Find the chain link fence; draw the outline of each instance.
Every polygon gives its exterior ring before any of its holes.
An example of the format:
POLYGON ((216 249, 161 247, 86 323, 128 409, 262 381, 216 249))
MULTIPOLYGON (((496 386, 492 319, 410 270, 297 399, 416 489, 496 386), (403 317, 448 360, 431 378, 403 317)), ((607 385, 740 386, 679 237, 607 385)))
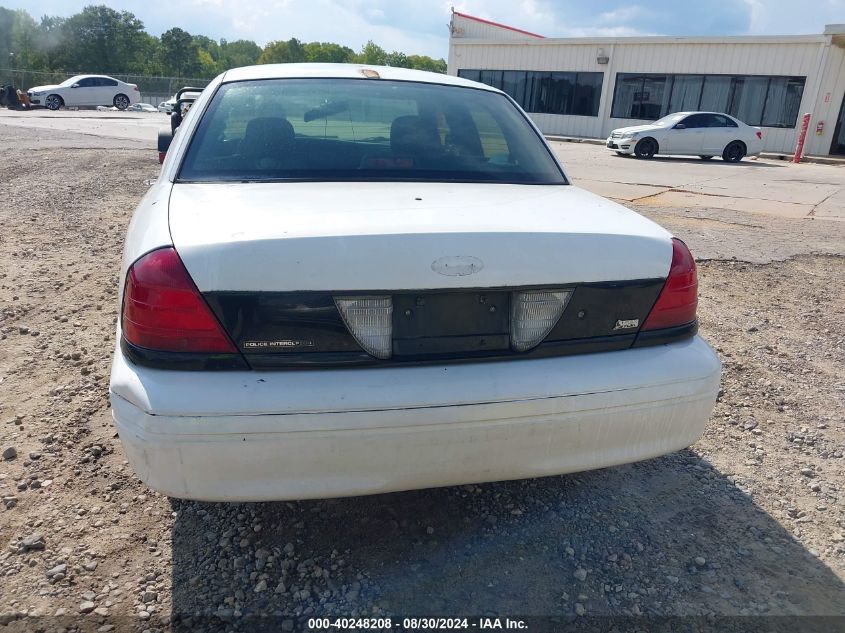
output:
MULTIPOLYGON (((177 90, 186 86, 199 87, 204 87, 212 80, 208 79, 124 74, 112 74, 108 76, 128 83, 138 85, 142 97, 142 101, 157 106, 160 102, 168 99, 175 94, 177 90)), ((12 84, 17 88, 27 90, 33 86, 57 84, 75 75, 82 74, 95 74, 76 72, 48 72, 19 69, 0 68, 0 85, 12 84)))

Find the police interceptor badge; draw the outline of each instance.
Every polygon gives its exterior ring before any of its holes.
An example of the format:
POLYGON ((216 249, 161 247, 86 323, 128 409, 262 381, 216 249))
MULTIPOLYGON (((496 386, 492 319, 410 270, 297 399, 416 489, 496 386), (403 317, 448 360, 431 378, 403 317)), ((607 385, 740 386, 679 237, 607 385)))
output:
POLYGON ((633 319, 621 320, 621 319, 616 321, 615 327, 612 329, 616 330, 625 329, 637 328, 639 324, 639 319, 633 319))

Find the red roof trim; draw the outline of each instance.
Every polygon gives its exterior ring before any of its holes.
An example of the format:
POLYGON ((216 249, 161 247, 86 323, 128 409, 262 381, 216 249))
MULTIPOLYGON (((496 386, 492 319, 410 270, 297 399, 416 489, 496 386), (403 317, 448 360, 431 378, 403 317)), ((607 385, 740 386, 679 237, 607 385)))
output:
POLYGON ((453 10, 454 15, 456 15, 485 24, 501 28, 533 37, 544 39, 545 36, 530 32, 521 29, 495 22, 453 10))

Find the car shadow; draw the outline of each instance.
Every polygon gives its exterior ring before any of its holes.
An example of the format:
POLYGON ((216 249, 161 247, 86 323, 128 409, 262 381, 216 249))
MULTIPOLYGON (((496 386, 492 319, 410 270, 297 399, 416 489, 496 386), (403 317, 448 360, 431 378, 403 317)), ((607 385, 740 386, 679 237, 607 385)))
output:
POLYGON ((782 168, 788 166, 789 162, 785 161, 771 162, 771 159, 763 160, 751 160, 747 157, 736 163, 730 163, 722 160, 720 156, 715 156, 711 159, 705 160, 696 157, 692 157, 668 155, 661 155, 659 154, 649 159, 639 159, 632 155, 628 156, 616 156, 619 158, 629 158, 633 160, 645 160, 660 163, 658 162, 684 163, 704 165, 709 164, 721 164, 727 166, 739 166, 761 168, 782 168))
POLYGON ((741 489, 742 483, 724 475, 690 449, 667 456, 632 465, 566 476, 321 501, 238 504, 205 503, 171 500, 176 517, 173 528, 172 620, 177 624, 258 618, 286 631, 309 615, 480 616, 554 616, 571 626, 592 622, 665 621, 665 617, 701 618, 703 623, 742 621, 742 630, 759 630, 830 631, 845 621, 845 584, 741 489), (841 616, 835 620, 819 619, 819 629, 810 627, 811 618, 796 627, 788 616, 841 616))

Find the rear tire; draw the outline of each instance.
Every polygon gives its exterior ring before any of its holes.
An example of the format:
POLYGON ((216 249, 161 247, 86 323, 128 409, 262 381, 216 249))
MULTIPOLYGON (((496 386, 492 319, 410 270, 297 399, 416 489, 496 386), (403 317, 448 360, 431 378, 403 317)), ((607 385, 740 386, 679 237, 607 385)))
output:
POLYGON ((651 159, 658 151, 658 145, 656 140, 650 137, 646 137, 638 141, 635 147, 635 151, 634 152, 637 158, 644 159, 651 159))
POLYGON ((703 160, 709 160, 713 158, 713 156, 711 155, 700 155, 699 158, 703 160))
POLYGON ((733 141, 726 146, 724 152, 723 150, 722 158, 725 162, 736 163, 742 160, 746 152, 746 146, 740 141, 733 141))
POLYGON ((130 104, 130 100, 125 94, 119 94, 114 97, 113 101, 113 105, 119 110, 123 111, 127 109, 130 104))
POLYGON ((45 107, 50 110, 55 111, 59 109, 64 106, 64 100, 58 95, 52 94, 47 96, 45 100, 45 107))

